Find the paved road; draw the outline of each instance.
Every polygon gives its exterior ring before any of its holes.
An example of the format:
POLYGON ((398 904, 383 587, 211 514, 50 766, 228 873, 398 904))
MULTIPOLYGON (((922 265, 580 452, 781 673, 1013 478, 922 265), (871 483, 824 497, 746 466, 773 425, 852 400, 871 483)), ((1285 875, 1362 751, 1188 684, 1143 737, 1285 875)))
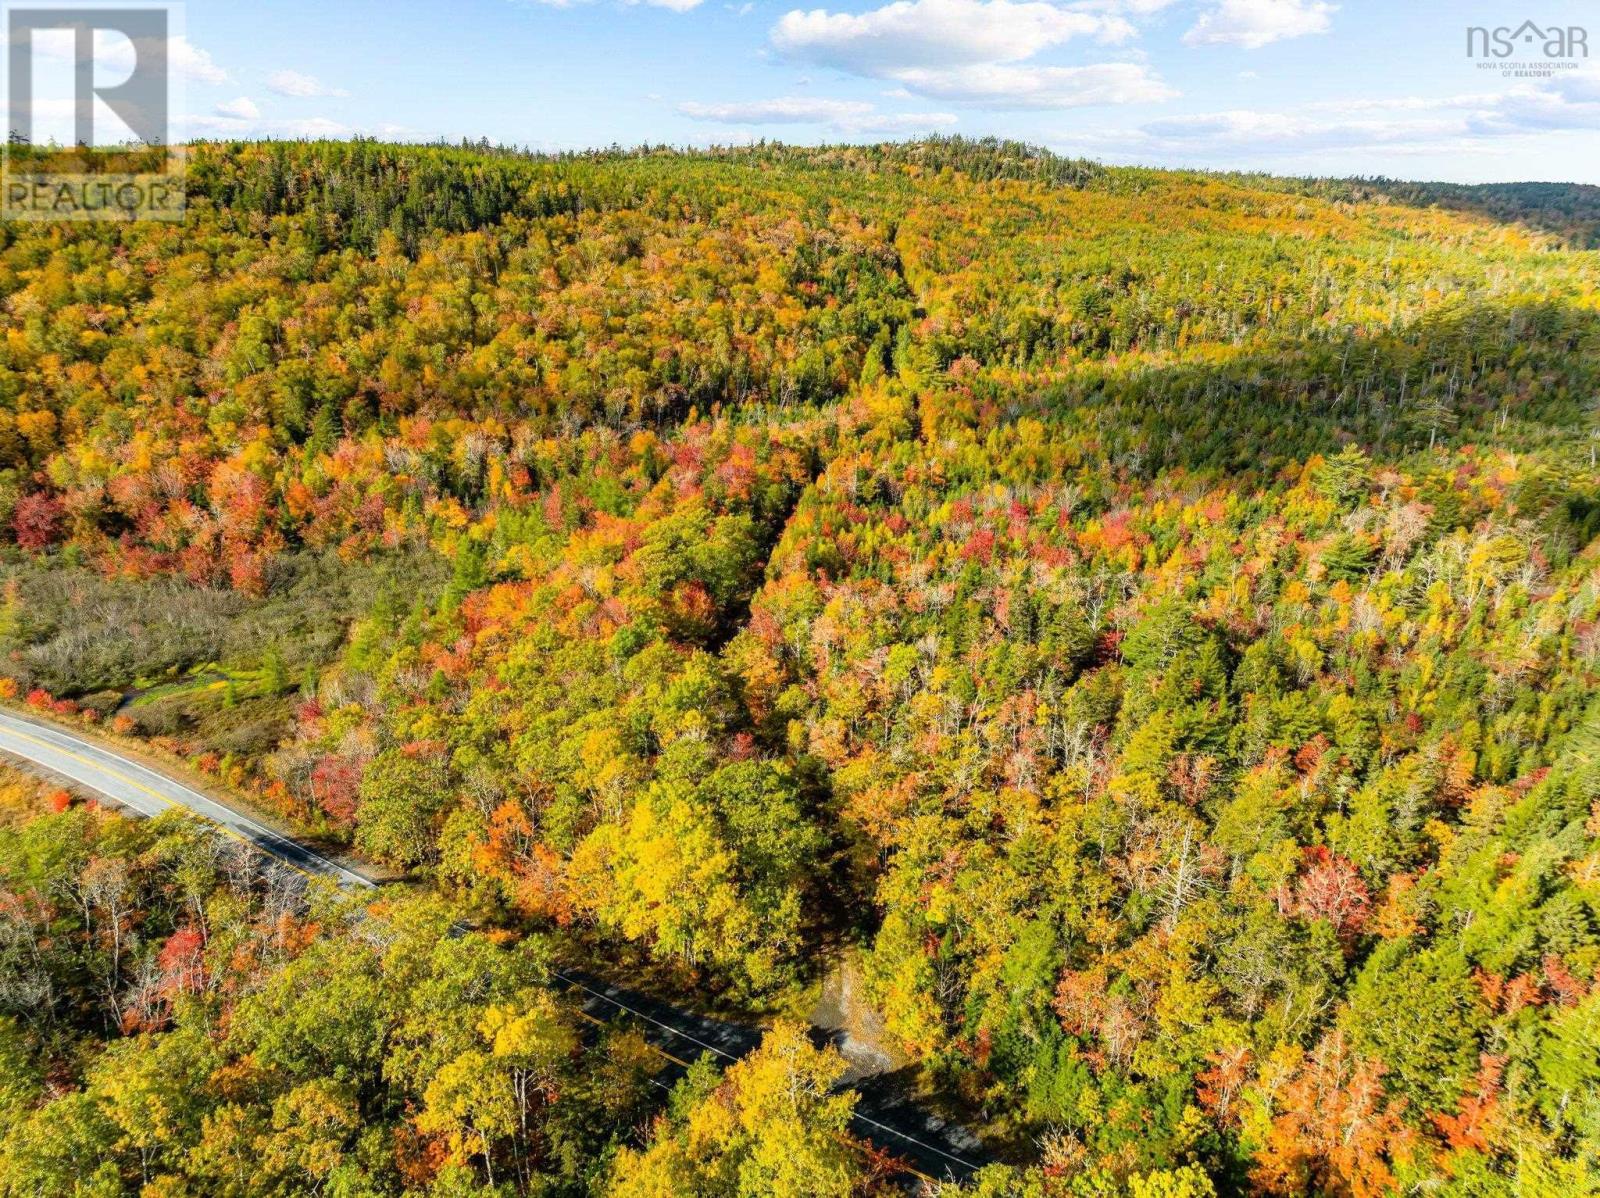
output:
MULTIPOLYGON (((0 752, 150 817, 177 806, 204 817, 223 832, 311 877, 325 877, 348 889, 370 888, 377 882, 170 777, 72 732, 0 709, 0 752)), ((663 1055, 680 1067, 704 1053, 730 1064, 754 1049, 761 1040, 760 1029, 700 1015, 576 969, 556 971, 554 976, 572 992, 589 1018, 604 1021, 631 1020, 663 1055)), ((921 1109, 881 1083, 860 1085, 855 1129, 877 1148, 909 1162, 919 1177, 966 1179, 991 1158, 972 1134, 921 1109)))
POLYGON ((44 723, 0 709, 0 751, 20 759, 150 817, 177 806, 206 818, 229 836, 247 842, 305 874, 327 877, 346 887, 371 887, 375 881, 279 834, 263 824, 212 799, 197 790, 85 738, 44 723))

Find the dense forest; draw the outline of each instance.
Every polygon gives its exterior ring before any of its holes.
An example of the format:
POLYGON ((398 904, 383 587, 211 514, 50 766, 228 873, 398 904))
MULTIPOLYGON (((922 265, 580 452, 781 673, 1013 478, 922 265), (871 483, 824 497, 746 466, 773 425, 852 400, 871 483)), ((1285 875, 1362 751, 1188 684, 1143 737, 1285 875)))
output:
POLYGON ((921 1097, 977 1127, 1002 1160, 951 1194, 1192 1198, 1234 1194, 1550 1196, 1600 1192, 1600 262, 1600 189, 1535 184, 1486 188, 1111 169, 1008 143, 937 140, 906 145, 530 156, 481 147, 259 142, 197 148, 185 224, 9 225, 0 230, 0 697, 185 763, 292 828, 409 877, 371 903, 297 890, 188 820, 133 821, 12 777, 0 802, 0 1195, 849 1195, 904 1184, 851 1136, 846 1063, 795 1020, 828 973, 846 966, 921 1097), (546 983, 557 952, 622 963, 682 997, 770 1025, 762 1048, 724 1073, 702 1063, 668 1086, 636 1032, 593 1033, 546 983))

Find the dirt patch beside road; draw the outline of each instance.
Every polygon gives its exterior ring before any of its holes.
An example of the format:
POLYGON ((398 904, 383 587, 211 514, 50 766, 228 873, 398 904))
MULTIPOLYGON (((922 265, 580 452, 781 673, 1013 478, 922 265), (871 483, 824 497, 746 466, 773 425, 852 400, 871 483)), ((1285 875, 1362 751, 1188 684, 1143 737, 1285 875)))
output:
POLYGON ((811 1025, 823 1032, 849 1063, 850 1069, 844 1080, 848 1083, 898 1070, 911 1062, 895 1050, 881 1014, 867 1001, 858 965, 848 957, 832 969, 826 977, 816 1006, 810 1016, 811 1025))

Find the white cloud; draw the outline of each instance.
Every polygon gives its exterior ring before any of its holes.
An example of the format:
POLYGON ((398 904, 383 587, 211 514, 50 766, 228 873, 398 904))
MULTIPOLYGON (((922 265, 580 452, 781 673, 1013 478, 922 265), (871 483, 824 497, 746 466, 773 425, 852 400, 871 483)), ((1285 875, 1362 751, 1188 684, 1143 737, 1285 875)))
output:
POLYGON ((311 117, 272 123, 272 127, 281 136, 287 136, 309 138, 335 138, 342 139, 351 137, 355 131, 350 127, 340 122, 325 117, 311 117))
MULTIPOLYGON (((641 6, 661 8, 680 13, 686 13, 700 6, 704 0, 621 0, 624 4, 630 7, 641 6)), ((532 0, 534 2, 550 8, 565 9, 589 3, 592 0, 532 0)), ((746 2, 736 15, 742 15, 754 5, 746 2)), ((724 5, 732 11, 733 5, 724 5)))
POLYGON ((939 112, 914 112, 897 114, 875 114, 865 119, 836 126, 843 132, 853 134, 871 134, 887 136, 930 133, 939 129, 952 127, 960 121, 956 114, 939 112))
POLYGON ((943 69, 903 70, 894 75, 910 91, 926 97, 1002 109, 1056 109, 1159 101, 1175 97, 1177 93, 1140 63, 1106 63, 1078 67, 984 64, 943 69))
POLYGON ((782 96, 777 99, 758 99, 730 104, 701 104, 693 100, 678 105, 678 112, 695 120, 712 120, 728 125, 778 125, 823 122, 870 114, 872 105, 850 99, 814 99, 809 96, 782 96))
POLYGON ((230 77, 225 71, 214 63, 209 52, 195 46, 185 38, 180 37, 171 41, 169 48, 170 61, 177 72, 186 78, 200 82, 216 85, 228 82, 230 77))
POLYGON ((1037 66, 1024 60, 1078 38, 1117 43, 1133 35, 1134 29, 1115 9, 1149 13, 1166 0, 1142 0, 1067 8, 1040 0, 899 0, 861 14, 793 10, 785 14, 770 32, 773 47, 786 56, 869 78, 888 80, 900 85, 895 93, 999 109, 1042 109, 1154 101, 1177 95, 1141 62, 1118 62, 1076 66, 1037 66))
POLYGON ((1242 109, 1184 115, 1150 122, 1136 128, 1083 135, 1073 139, 1080 147, 1124 158, 1236 162, 1246 157, 1307 155, 1339 151, 1438 153, 1482 151, 1509 138, 1561 132, 1600 132, 1600 68, 1592 66, 1537 84, 1523 84, 1500 92, 1432 97, 1355 98, 1304 105, 1284 112, 1242 109))
POLYGON ((714 104, 686 102, 679 105, 678 110, 692 119, 733 124, 798 123, 824 123, 870 114, 874 106, 864 102, 822 99, 807 97, 783 97, 768 100, 714 104))
POLYGON ((1120 17, 1066 9, 1036 0, 899 0, 861 14, 792 10, 782 16, 770 35, 774 46, 786 55, 861 75, 892 78, 898 70, 1019 61, 1075 38, 1090 37, 1119 42, 1132 34, 1132 28, 1120 17))
POLYGON ((1257 49, 1277 41, 1326 32, 1331 28, 1331 17, 1338 7, 1320 0, 1222 0, 1217 7, 1202 14, 1182 40, 1189 45, 1234 45, 1249 49, 1257 49))
POLYGON ((1177 0, 1087 0, 1074 6, 1084 10, 1097 10, 1126 13, 1135 16, 1147 16, 1162 10, 1177 2, 1177 0))
MULTIPOLYGON (((219 113, 195 116, 182 122, 184 134, 189 137, 254 138, 273 138, 342 139, 350 137, 361 131, 329 118, 319 117, 284 119, 255 119, 234 115, 219 113)), ((363 131, 370 133, 381 133, 381 129, 363 131)))
POLYGON ((349 93, 345 89, 330 87, 311 75, 289 69, 281 69, 269 75, 266 84, 268 89, 280 95, 297 98, 322 97, 346 97, 349 93))
MULTIPOLYGON (((230 76, 214 62, 209 52, 195 46, 184 37, 166 39, 165 46, 170 64, 175 73, 188 80, 215 85, 228 82, 230 76)), ((103 86, 113 81, 107 76, 120 71, 124 79, 133 72, 136 61, 134 41, 124 34, 99 28, 94 34, 93 58, 97 69, 97 81, 103 86)), ((42 56, 63 61, 75 60, 75 46, 72 32, 67 29, 37 31, 33 36, 33 47, 42 56)))
POLYGON ((1084 13, 1094 13, 1139 19, 1151 16, 1180 2, 1180 0, 1067 0, 1065 7, 1084 13))
POLYGON ((791 96, 765 100, 712 104, 686 102, 678 106, 678 111, 696 120, 732 125, 805 124, 824 125, 835 131, 848 134, 924 132, 957 124, 958 117, 950 113, 924 112, 891 114, 879 112, 871 103, 804 96, 791 96))
POLYGON ((1525 86, 1512 89, 1495 98, 1493 103, 1474 110, 1468 119, 1471 133, 1481 136, 1572 130, 1600 131, 1600 66, 1591 64, 1583 69, 1561 75, 1541 86, 1525 86))
POLYGON ((214 107, 214 114, 221 117, 245 120, 256 120, 260 118, 261 111, 254 101, 247 97, 241 96, 233 100, 220 103, 214 107))
POLYGON ((1364 119, 1319 117, 1302 113, 1247 110, 1231 110, 1167 119, 1145 125, 1138 131, 1141 139, 1170 151, 1182 146, 1194 152, 1211 153, 1223 150, 1278 152, 1358 146, 1376 147, 1428 143, 1445 140, 1466 132, 1462 122, 1436 116, 1389 119, 1378 117, 1364 119))

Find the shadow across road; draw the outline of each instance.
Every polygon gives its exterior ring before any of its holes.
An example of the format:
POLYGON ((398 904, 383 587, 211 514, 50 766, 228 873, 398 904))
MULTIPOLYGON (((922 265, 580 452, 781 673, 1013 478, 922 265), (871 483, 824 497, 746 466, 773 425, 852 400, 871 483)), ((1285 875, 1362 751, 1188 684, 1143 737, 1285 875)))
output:
MULTIPOLYGON (((880 1153, 904 1163, 907 1179, 924 1181, 965 1181, 994 1159, 975 1134, 920 1106, 910 1095, 908 1069, 855 1081, 850 1087, 859 1095, 852 1123, 856 1134, 880 1153)), ((554 979, 565 988, 588 1018, 601 1023, 631 1022, 670 1063, 659 1079, 667 1086, 678 1079, 696 1058, 707 1055, 725 1067, 751 1053, 762 1041, 762 1029, 689 1011, 582 970, 569 967, 553 970, 554 979)), ((813 1028, 813 1040, 820 1046, 834 1042, 836 1033, 813 1028)))

